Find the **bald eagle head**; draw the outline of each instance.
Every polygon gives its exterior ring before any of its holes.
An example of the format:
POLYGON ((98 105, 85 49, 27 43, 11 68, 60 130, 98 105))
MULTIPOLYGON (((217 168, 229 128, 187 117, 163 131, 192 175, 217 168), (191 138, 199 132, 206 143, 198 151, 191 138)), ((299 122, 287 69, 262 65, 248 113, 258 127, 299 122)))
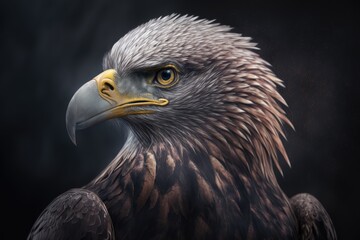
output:
POLYGON ((103 65, 105 71, 79 89, 70 101, 66 116, 68 132, 71 138, 75 143, 75 131, 107 119, 119 118, 128 125, 140 143, 145 146, 163 142, 191 148, 208 148, 208 144, 215 144, 225 151, 235 152, 240 159, 247 161, 247 156, 251 156, 259 168, 266 173, 266 169, 272 169, 273 162, 280 169, 277 158, 278 150, 288 160, 281 140, 283 122, 291 125, 279 103, 286 104, 276 89, 278 85, 282 86, 282 81, 277 78, 268 67, 268 64, 253 51, 256 44, 250 42, 250 38, 244 37, 236 33, 230 32, 230 27, 221 25, 194 17, 172 15, 152 20, 132 30, 117 42, 104 58, 103 65))

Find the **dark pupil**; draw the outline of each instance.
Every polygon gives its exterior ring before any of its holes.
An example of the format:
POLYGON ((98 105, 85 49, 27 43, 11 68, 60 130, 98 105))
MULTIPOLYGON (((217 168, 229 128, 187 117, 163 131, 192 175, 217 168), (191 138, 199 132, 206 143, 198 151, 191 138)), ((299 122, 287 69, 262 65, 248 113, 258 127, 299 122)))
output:
POLYGON ((164 80, 169 80, 171 77, 171 73, 172 73, 170 69, 165 69, 167 70, 163 70, 161 73, 161 78, 164 80))

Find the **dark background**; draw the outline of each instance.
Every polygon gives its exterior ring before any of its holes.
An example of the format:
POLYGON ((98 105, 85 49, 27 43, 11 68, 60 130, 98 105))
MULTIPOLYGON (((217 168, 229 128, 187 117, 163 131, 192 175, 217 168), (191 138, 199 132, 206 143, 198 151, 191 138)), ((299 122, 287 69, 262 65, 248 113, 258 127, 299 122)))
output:
POLYGON ((1 116, 1 239, 24 239, 37 217, 51 200, 68 189, 84 185, 97 175, 118 152, 124 139, 123 131, 108 122, 78 133, 78 148, 73 145, 67 135, 65 125, 65 111, 71 96, 81 85, 101 71, 102 57, 121 36, 138 25, 152 18, 173 13, 197 15, 234 27, 234 31, 253 38, 260 48, 259 54, 272 64, 274 72, 285 81, 286 87, 281 92, 289 104, 288 114, 296 128, 295 132, 287 129, 288 140, 285 144, 293 167, 285 169, 284 178, 278 178, 284 190, 290 196, 300 192, 308 192, 320 199, 332 218, 340 239, 349 239, 358 235, 359 209, 356 194, 359 189, 358 183, 359 155, 355 143, 358 134, 359 104, 355 102, 359 91, 359 41, 358 10, 355 6, 344 2, 340 5, 329 2, 321 4, 293 3, 289 5, 235 1, 137 1, 133 0, 121 1, 66 0, 60 1, 24 1, 0 2, 1 36, 0 42, 1 116))

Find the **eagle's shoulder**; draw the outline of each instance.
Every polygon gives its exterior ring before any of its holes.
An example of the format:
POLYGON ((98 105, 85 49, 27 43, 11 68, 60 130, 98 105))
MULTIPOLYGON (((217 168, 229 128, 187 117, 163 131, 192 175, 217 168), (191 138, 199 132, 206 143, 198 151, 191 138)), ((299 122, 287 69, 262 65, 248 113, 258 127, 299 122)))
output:
POLYGON ((325 209, 319 201, 315 197, 311 195, 306 193, 301 193, 303 194, 298 194, 291 198, 291 204, 294 212, 297 218, 299 227, 299 234, 301 239, 326 239, 333 240, 337 239, 336 232, 330 217, 325 209))
POLYGON ((113 227, 111 219, 106 207, 100 198, 94 193, 85 189, 72 189, 59 196, 51 203, 45 209, 39 217, 33 226, 27 239, 99 239, 115 239, 113 227))

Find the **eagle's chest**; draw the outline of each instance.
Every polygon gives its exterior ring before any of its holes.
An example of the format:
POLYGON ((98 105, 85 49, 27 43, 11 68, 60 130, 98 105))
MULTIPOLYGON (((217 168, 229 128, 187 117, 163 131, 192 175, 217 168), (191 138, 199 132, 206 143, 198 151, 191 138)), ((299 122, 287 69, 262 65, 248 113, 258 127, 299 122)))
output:
POLYGON ((145 153, 135 162, 127 173, 112 180, 110 185, 106 187, 109 191, 99 193, 107 206, 113 221, 117 238, 127 237, 131 239, 147 239, 151 238, 160 239, 225 239, 232 238, 241 239, 263 237, 280 237, 284 239, 293 234, 294 228, 290 222, 279 222, 279 218, 287 221, 287 213, 283 212, 287 205, 282 203, 277 206, 273 204, 262 204, 263 200, 268 202, 267 195, 272 189, 261 192, 262 198, 251 194, 242 182, 239 176, 234 176, 219 162, 215 159, 205 159, 195 155, 202 161, 195 161, 188 157, 181 160, 169 154, 156 155, 151 153, 145 153))

